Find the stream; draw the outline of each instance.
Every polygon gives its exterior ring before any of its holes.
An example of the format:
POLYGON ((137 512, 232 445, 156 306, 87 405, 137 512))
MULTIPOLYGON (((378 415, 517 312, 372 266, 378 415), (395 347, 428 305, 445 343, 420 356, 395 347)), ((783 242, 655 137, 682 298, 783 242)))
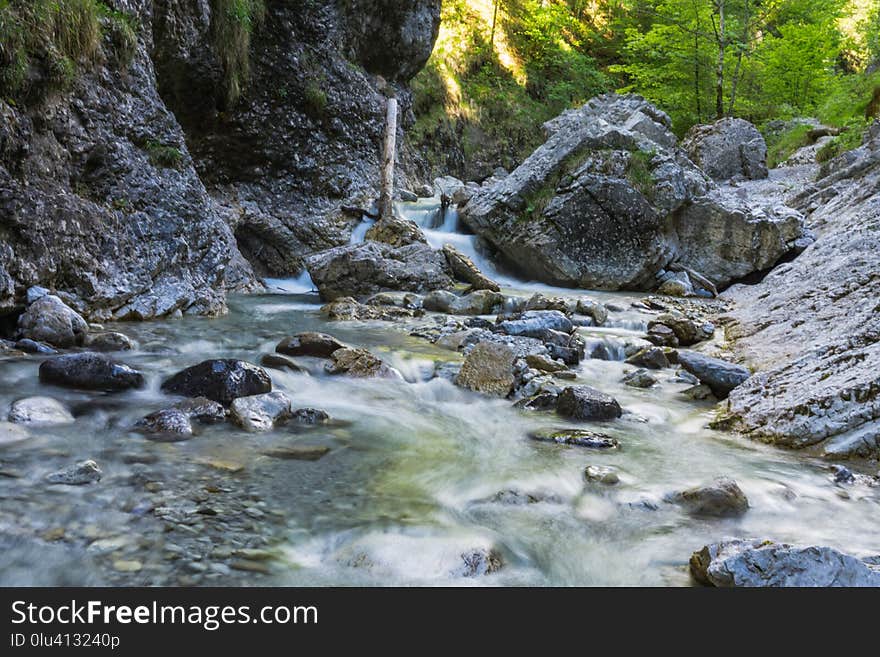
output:
MULTIPOLYGON (((787 542, 833 546, 857 556, 875 554, 880 543, 880 488, 836 486, 825 462, 707 429, 714 405, 686 399, 672 369, 659 372, 660 384, 644 391, 623 385, 622 345, 641 338, 650 315, 631 306, 641 295, 566 290, 524 282, 497 270, 477 249, 474 237, 459 231, 454 209, 441 216, 437 200, 400 205, 401 212, 421 225, 433 247, 452 242, 511 295, 528 296, 536 292, 590 297, 614 307, 606 326, 579 329, 587 339, 604 344, 619 360, 585 360, 576 368, 577 382, 594 386, 618 399, 626 414, 600 430, 620 440, 620 451, 606 452, 530 441, 526 435, 534 429, 577 426, 553 415, 520 411, 508 401, 480 396, 432 375, 436 363, 462 360, 460 355, 410 335, 411 323, 325 321, 307 275, 292 280, 268 280, 265 294, 231 297, 229 314, 218 319, 190 318, 118 326, 138 343, 138 349, 120 357, 149 376, 147 389, 112 395, 99 395, 42 386, 36 376, 40 358, 0 360, 0 400, 5 408, 24 395, 49 394, 74 409, 75 424, 34 431, 32 440, 0 450, 0 529, 3 533, 0 584, 93 584, 420 585, 680 586, 691 584, 686 564, 692 552, 725 536, 766 538, 787 542), (283 336, 316 329, 371 350, 403 374, 402 381, 323 376, 319 361, 303 358, 312 374, 270 370, 275 388, 287 392, 298 407, 324 408, 334 421, 315 427, 283 427, 267 434, 248 434, 229 424, 206 426, 191 441, 155 443, 129 429, 138 418, 169 403, 158 389, 162 379, 205 358, 240 358, 257 363, 283 336), (733 477, 749 498, 751 509, 738 519, 694 518, 663 499, 666 494, 720 477, 733 477), (81 487, 48 486, 45 473, 89 457, 105 472, 100 484, 81 487), (280 460, 262 454, 268 446, 288 444, 326 445, 331 451, 316 461, 280 460), (621 478, 616 487, 584 482, 586 465, 613 465, 621 478), (496 573, 476 577, 487 560, 501 561, 496 573)), ((367 225, 353 231, 360 240, 367 225)))

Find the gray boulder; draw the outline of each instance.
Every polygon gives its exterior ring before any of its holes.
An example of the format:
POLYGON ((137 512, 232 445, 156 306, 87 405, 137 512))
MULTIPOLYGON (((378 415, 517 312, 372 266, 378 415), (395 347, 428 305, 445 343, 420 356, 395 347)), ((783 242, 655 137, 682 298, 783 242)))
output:
POLYGON ((230 414, 233 421, 247 431, 252 432, 263 432, 272 430, 278 422, 291 417, 291 400, 284 392, 276 391, 263 394, 236 398, 230 406, 230 414))
POLYGON ((688 489, 674 494, 669 497, 669 501, 681 506, 690 514, 700 516, 712 516, 719 517, 736 516, 744 514, 749 508, 748 499, 735 481, 728 478, 720 478, 711 484, 688 489))
POLYGON ((446 290, 439 290, 428 293, 423 300, 423 308, 427 310, 459 315, 484 315, 496 313, 505 302, 505 297, 499 293, 486 289, 481 289, 465 295, 459 296, 446 290))
POLYGON ((91 460, 84 460, 59 471, 48 474, 46 477, 47 482, 51 484, 74 485, 84 485, 98 482, 102 477, 102 472, 95 461, 91 460))
POLYGON ((621 417, 622 410, 619 404, 614 398, 607 394, 588 386, 572 386, 564 389, 558 398, 556 410, 559 415, 576 420, 611 420, 621 417))
POLYGON ((516 357, 515 351, 506 345, 488 342, 480 342, 473 347, 467 355, 463 364, 455 380, 456 385, 478 392, 501 397, 507 397, 511 392, 515 383, 515 376, 514 365, 516 357))
POLYGON ((64 355, 44 362, 39 367, 40 382, 66 387, 90 390, 119 391, 145 387, 145 379, 142 373, 123 363, 114 360, 101 354, 88 352, 64 355))
POLYGON ((228 406, 235 398, 270 392, 272 388, 271 378, 262 368, 244 361, 232 359, 211 359, 185 369, 166 380, 161 387, 164 392, 189 397, 203 397, 228 406))
POLYGON ((189 414, 179 409, 171 408, 157 411, 146 416, 137 421, 133 427, 135 431, 152 436, 158 437, 157 439, 164 442, 172 442, 185 440, 191 437, 194 432, 189 414))
POLYGON ((558 331, 564 333, 570 333, 574 330, 574 326, 570 319, 560 311, 554 310, 543 310, 541 311, 527 311, 521 314, 515 319, 509 319, 501 321, 497 324, 497 330, 508 335, 543 339, 548 331, 558 331))
POLYGON ((333 300, 342 297, 367 297, 383 291, 400 291, 423 292, 451 287, 453 283, 445 256, 422 244, 410 244, 399 248, 379 242, 365 242, 358 244, 341 246, 309 256, 304 260, 311 278, 323 298, 333 300))
POLYGON ((412 221, 395 215, 384 217, 374 223, 365 233, 365 239, 383 243, 396 247, 400 247, 412 244, 427 244, 427 240, 419 227, 412 221))
POLYGON ((690 560, 690 569, 696 580, 704 584, 719 587, 880 587, 880 566, 840 552, 832 548, 815 546, 801 547, 764 540, 727 539, 717 543, 708 545, 693 554, 690 560))
POLYGON ((358 378, 371 378, 376 377, 380 378, 397 379, 402 378, 399 372, 374 355, 368 349, 358 348, 345 348, 334 351, 330 358, 331 362, 325 364, 325 371, 332 375, 345 375, 358 378))
POLYGON ((35 426, 46 426, 70 424, 75 421, 73 416, 63 404, 54 398, 42 396, 35 396, 17 400, 12 405, 8 417, 9 421, 18 424, 25 424, 35 426))
POLYGON ((738 196, 715 194, 713 184, 676 144, 668 117, 639 96, 608 95, 593 99, 579 110, 569 110, 544 126, 548 140, 508 176, 476 192, 461 212, 462 221, 497 250, 506 261, 525 275, 546 283, 592 289, 654 289, 658 273, 674 265, 698 272, 717 288, 778 261, 804 232, 800 214, 771 213, 753 208, 738 196), (700 231, 708 229, 717 239, 726 229, 736 240, 737 248, 725 248, 716 241, 700 238, 700 231))
POLYGON ((678 361, 682 368, 697 377, 701 382, 709 387, 718 399, 726 399, 732 391, 747 380, 752 375, 745 367, 692 351, 683 350, 678 352, 678 361))
POLYGON ((500 285, 483 274, 470 258, 450 244, 445 244, 442 249, 443 256, 444 255, 455 278, 471 285, 472 289, 477 290, 490 290, 496 292, 500 292, 500 285))
POLYGON ((112 332, 106 331, 104 332, 90 333, 86 335, 83 341, 83 346, 88 349, 95 351, 105 352, 126 351, 132 350, 135 346, 134 342, 127 336, 119 332, 112 332))
POLYGON ((38 298, 32 303, 28 307, 18 320, 18 332, 20 337, 47 343, 56 347, 69 347, 81 345, 88 330, 88 325, 81 315, 69 307, 58 297, 54 295, 48 294, 38 298))
POLYGON ((767 166, 767 146, 763 136, 754 125, 742 119, 734 118, 726 118, 709 125, 694 126, 687 134, 682 142, 682 146, 692 161, 714 180, 722 181, 739 178, 753 180, 767 178, 769 174, 767 166))
POLYGON ((283 339, 276 346, 276 352, 290 356, 309 356, 323 358, 329 358, 332 352, 348 346, 331 335, 317 332, 304 332, 283 339))

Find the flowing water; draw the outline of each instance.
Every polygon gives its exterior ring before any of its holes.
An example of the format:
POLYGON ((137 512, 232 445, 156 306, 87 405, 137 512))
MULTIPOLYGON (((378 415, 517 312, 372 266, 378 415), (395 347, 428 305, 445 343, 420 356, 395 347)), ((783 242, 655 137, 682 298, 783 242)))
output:
MULTIPOLYGON (((118 554, 136 554, 144 568, 123 583, 177 582, 171 574, 189 561, 169 557, 182 527, 150 533, 148 548, 137 549, 138 538, 150 521, 137 469, 145 467, 170 490, 178 478, 206 477, 197 464, 212 464, 211 487, 259 500, 255 516, 240 539, 247 545, 269 544, 274 552, 268 575, 250 574, 238 583, 290 585, 688 585, 688 556, 706 543, 731 535, 834 546, 859 556, 880 553, 880 488, 835 486, 825 463, 707 429, 714 407, 685 398, 672 370, 660 373, 660 385, 645 391, 621 384, 626 365, 618 360, 586 360, 577 369, 578 380, 615 396, 626 411, 623 418, 598 429, 619 439, 622 449, 609 453, 529 441, 529 430, 571 425, 550 414, 524 413, 504 400, 483 397, 431 376, 435 363, 460 360, 460 355, 409 335, 412 326, 379 322, 326 322, 319 313, 320 302, 306 277, 292 281, 267 281, 270 293, 230 299, 230 314, 218 319, 188 318, 122 326, 140 345, 124 359, 147 373, 151 384, 143 391, 104 396, 46 388, 37 382, 38 359, 0 361, 0 400, 5 404, 28 394, 51 394, 73 407, 78 420, 72 426, 35 431, 34 439, 0 451, 0 528, 40 534, 59 526, 68 528, 65 549, 95 555, 98 564, 113 563, 113 540, 124 543, 118 554), (308 430, 280 429, 265 435, 246 434, 226 424, 208 427, 188 442, 154 443, 128 430, 137 418, 168 403, 157 387, 171 373, 207 358, 236 357, 256 362, 285 335, 317 329, 372 350, 404 374, 402 382, 322 376, 319 362, 306 359, 311 375, 271 371, 275 388, 288 392, 297 407, 325 408, 335 422, 308 430), (735 478, 750 499, 751 510, 736 519, 695 519, 663 501, 664 495, 723 475, 735 478), (84 457, 96 459, 106 474, 100 484, 86 487, 49 487, 41 479, 46 472, 84 457), (263 456, 264 447, 282 444, 325 445, 332 450, 318 461, 286 461, 263 456), (500 556, 502 568, 487 576, 462 577, 466 556, 491 551, 500 556), (590 464, 614 466, 622 481, 614 487, 583 483, 583 469, 590 464), (492 499, 501 490, 532 494, 532 504, 507 504, 492 499), (265 527, 260 515, 278 510, 270 541, 257 536, 265 527), (87 548, 81 535, 103 537, 87 548), (110 556, 93 547, 102 541, 110 556)), ((584 293, 524 283, 496 271, 476 248, 474 237, 458 232, 454 215, 438 218, 436 203, 402 207, 425 228, 431 244, 453 243, 504 284, 507 294, 527 295, 539 290, 562 294, 584 293)), ((70 583, 69 555, 59 557, 58 542, 30 541, 26 549, 0 557, 2 583, 70 583)), ((582 329, 590 339, 617 347, 640 336, 649 317, 629 307, 637 295, 589 293, 616 308, 606 328, 582 329)), ((228 583, 218 535, 200 534, 201 519, 189 540, 208 544, 189 566, 196 583, 228 583), (206 569, 218 579, 198 579, 206 569)), ((221 503, 216 517, 222 519, 227 508, 221 503)))

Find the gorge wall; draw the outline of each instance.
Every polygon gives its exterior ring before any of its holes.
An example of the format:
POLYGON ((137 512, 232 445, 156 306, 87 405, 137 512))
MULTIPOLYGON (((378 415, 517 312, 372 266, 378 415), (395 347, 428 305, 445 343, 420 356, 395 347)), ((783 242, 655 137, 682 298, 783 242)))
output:
MULTIPOLYGON (((301 256, 347 241, 351 226, 359 219, 343 212, 343 206, 366 206, 377 194, 379 150, 386 94, 396 93, 404 109, 404 124, 410 119, 407 82, 428 59, 439 24, 439 0, 419 0, 403 8, 387 0, 348 0, 294 3, 272 0, 233 3, 226 0, 107 0, 104 4, 131 23, 136 39, 126 57, 106 16, 97 55, 79 63, 75 79, 63 89, 51 88, 34 65, 28 72, 28 93, 17 101, 0 99, 0 311, 16 313, 29 286, 40 285, 54 290, 91 319, 144 319, 182 312, 208 314, 223 312, 226 290, 254 287, 256 274, 290 275, 301 270, 301 256)), ((415 163, 406 150, 399 155, 404 179, 415 163)))

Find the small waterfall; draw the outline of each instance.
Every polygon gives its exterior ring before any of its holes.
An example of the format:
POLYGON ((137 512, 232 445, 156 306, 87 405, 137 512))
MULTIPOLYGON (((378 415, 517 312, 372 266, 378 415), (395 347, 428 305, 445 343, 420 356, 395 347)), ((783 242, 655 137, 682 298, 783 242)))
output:
POLYGON ((268 278, 262 279, 270 293, 283 294, 297 294, 301 295, 315 293, 315 287, 307 270, 303 269, 302 273, 296 277, 284 279, 268 278))

